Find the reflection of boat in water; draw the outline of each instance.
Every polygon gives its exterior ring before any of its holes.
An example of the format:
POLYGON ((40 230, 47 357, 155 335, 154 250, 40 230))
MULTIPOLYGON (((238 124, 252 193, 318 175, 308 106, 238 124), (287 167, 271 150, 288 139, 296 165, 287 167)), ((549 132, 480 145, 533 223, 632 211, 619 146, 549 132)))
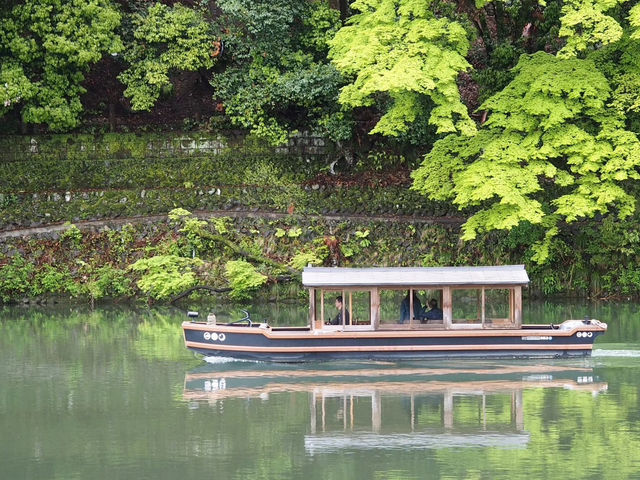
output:
POLYGON ((487 365, 474 368, 358 368, 338 370, 326 369, 301 370, 297 369, 266 369, 198 370, 185 375, 184 399, 196 403, 205 402, 214 404, 235 398, 257 398, 267 402, 272 394, 291 393, 308 393, 310 426, 305 439, 305 449, 311 454, 349 449, 408 449, 493 446, 503 448, 521 448, 527 445, 530 434, 525 430, 523 392, 528 389, 545 388, 568 389, 596 394, 607 389, 607 384, 599 381, 590 368, 542 365, 500 366, 487 365))
POLYGON ((187 321, 182 324, 185 343, 188 348, 202 355, 287 362, 335 359, 406 360, 430 358, 472 357, 479 358, 525 358, 589 356, 596 338, 607 330, 606 324, 592 319, 563 321, 560 325, 548 324, 527 325, 522 322, 522 289, 530 281, 523 266, 489 267, 389 268, 331 268, 307 267, 302 274, 303 285, 309 290, 309 321, 306 327, 277 327, 264 322, 253 322, 249 315, 236 322, 218 324, 213 314, 207 322, 187 321), (429 304, 431 309, 422 308, 422 304, 429 304))

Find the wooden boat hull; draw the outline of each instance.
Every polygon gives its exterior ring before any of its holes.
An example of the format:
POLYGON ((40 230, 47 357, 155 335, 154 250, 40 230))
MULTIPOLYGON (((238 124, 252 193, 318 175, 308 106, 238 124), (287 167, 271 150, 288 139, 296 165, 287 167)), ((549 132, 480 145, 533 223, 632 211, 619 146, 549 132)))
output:
POLYGON ((590 356, 595 338, 606 331, 606 325, 596 320, 566 322, 560 326, 542 325, 529 325, 519 329, 453 330, 406 330, 346 331, 314 331, 308 328, 273 328, 262 325, 243 326, 219 324, 209 325, 205 323, 188 321, 182 324, 185 344, 189 349, 202 355, 275 362, 299 362, 341 359, 372 360, 408 360, 438 358, 534 358, 579 357, 590 356))

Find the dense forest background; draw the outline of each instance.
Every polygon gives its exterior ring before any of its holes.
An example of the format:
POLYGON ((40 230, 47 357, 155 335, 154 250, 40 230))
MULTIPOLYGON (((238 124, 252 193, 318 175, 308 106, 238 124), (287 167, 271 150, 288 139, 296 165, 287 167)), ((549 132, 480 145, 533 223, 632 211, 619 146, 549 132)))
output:
MULTIPOLYGON (((444 249, 430 241, 439 236, 431 227, 416 234, 416 226, 396 232, 420 252, 411 258, 388 256, 371 261, 376 229, 357 225, 330 225, 305 239, 300 226, 268 226, 275 235, 298 246, 279 258, 269 247, 249 242, 241 251, 232 247, 248 238, 225 239, 225 223, 208 224, 185 212, 175 215, 163 235, 178 237, 179 247, 139 250, 137 257, 101 255, 111 277, 94 296, 119 295, 116 287, 132 276, 146 293, 159 299, 161 286, 182 279, 163 295, 210 280, 197 273, 207 270, 179 259, 203 257, 211 262, 249 260, 252 266, 232 264, 247 276, 236 292, 284 277, 303 264, 443 264, 524 262, 532 269, 540 292, 635 296, 640 292, 640 235, 637 212, 640 153, 640 3, 614 0, 521 1, 335 0, 192 0, 155 2, 144 0, 9 0, 0 4, 0 134, 7 138, 64 134, 97 136, 160 133, 170 131, 242 137, 277 152, 303 132, 330 144, 325 162, 281 164, 255 152, 241 161, 231 157, 205 180, 196 173, 207 170, 199 158, 180 188, 218 185, 224 169, 234 185, 263 183, 278 187, 280 194, 251 200, 276 212, 321 214, 331 210, 331 203, 303 206, 307 188, 350 186, 374 209, 378 204, 362 191, 380 189, 406 197, 404 202, 380 201, 396 215, 421 213, 423 207, 464 216, 460 229, 445 225, 444 249), (154 266, 174 273, 145 290, 139 277, 153 271, 154 265, 132 264, 157 257, 166 262, 154 266)), ((102 279, 98 266, 69 264, 41 252, 47 249, 12 244, 2 248, 0 290, 3 299, 53 290, 43 284, 52 272, 70 280, 65 291, 102 279)), ((0 204, 5 222, 24 213, 25 195, 52 189, 84 188, 84 212, 96 186, 45 178, 55 168, 41 151, 31 149, 30 163, 4 165, 0 204), (25 183, 36 187, 16 186, 9 177, 15 167, 25 172, 25 183)), ((146 177, 135 194, 144 198, 150 188, 177 186, 156 174, 139 173, 155 167, 129 151, 129 178, 146 177)), ((72 229, 60 242, 71 242, 81 254, 83 237, 72 229)), ((107 187, 117 181, 119 172, 106 170, 100 178, 107 187)), ((152 213, 167 213, 172 207, 187 206, 170 199, 152 213)), ((183 160, 176 158, 165 169, 183 168, 183 160)), ((86 158, 64 160, 80 162, 90 183, 86 158)), ((76 212, 69 221, 89 218, 76 212)))

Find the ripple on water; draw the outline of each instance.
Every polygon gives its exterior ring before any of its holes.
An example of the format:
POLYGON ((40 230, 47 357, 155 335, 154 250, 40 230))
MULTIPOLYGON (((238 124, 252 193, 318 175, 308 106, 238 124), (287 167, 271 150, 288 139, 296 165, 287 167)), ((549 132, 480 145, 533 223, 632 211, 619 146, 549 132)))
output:
POLYGON ((640 358, 640 349, 631 347, 630 349, 626 346, 619 346, 611 345, 610 347, 600 348, 594 349, 592 353, 592 357, 604 358, 605 357, 615 357, 636 358, 640 358))
POLYGON ((204 357, 204 361, 210 364, 217 364, 238 363, 262 363, 257 361, 251 360, 246 360, 229 357, 220 357, 208 356, 204 357))

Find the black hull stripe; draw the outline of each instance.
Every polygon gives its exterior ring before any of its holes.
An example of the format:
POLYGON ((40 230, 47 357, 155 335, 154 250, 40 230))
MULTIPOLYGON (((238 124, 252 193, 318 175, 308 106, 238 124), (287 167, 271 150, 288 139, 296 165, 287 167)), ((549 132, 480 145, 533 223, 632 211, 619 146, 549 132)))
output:
POLYGON ((215 345, 197 342, 187 341, 185 346, 199 351, 224 352, 249 352, 272 353, 301 353, 306 354, 340 352, 369 352, 373 353, 392 352, 427 352, 432 351, 473 352, 496 351, 524 351, 575 350, 592 351, 593 344, 564 344, 542 345, 526 345, 518 344, 510 345, 506 344, 502 345, 428 345, 366 346, 308 346, 292 347, 248 346, 215 344, 215 345))

